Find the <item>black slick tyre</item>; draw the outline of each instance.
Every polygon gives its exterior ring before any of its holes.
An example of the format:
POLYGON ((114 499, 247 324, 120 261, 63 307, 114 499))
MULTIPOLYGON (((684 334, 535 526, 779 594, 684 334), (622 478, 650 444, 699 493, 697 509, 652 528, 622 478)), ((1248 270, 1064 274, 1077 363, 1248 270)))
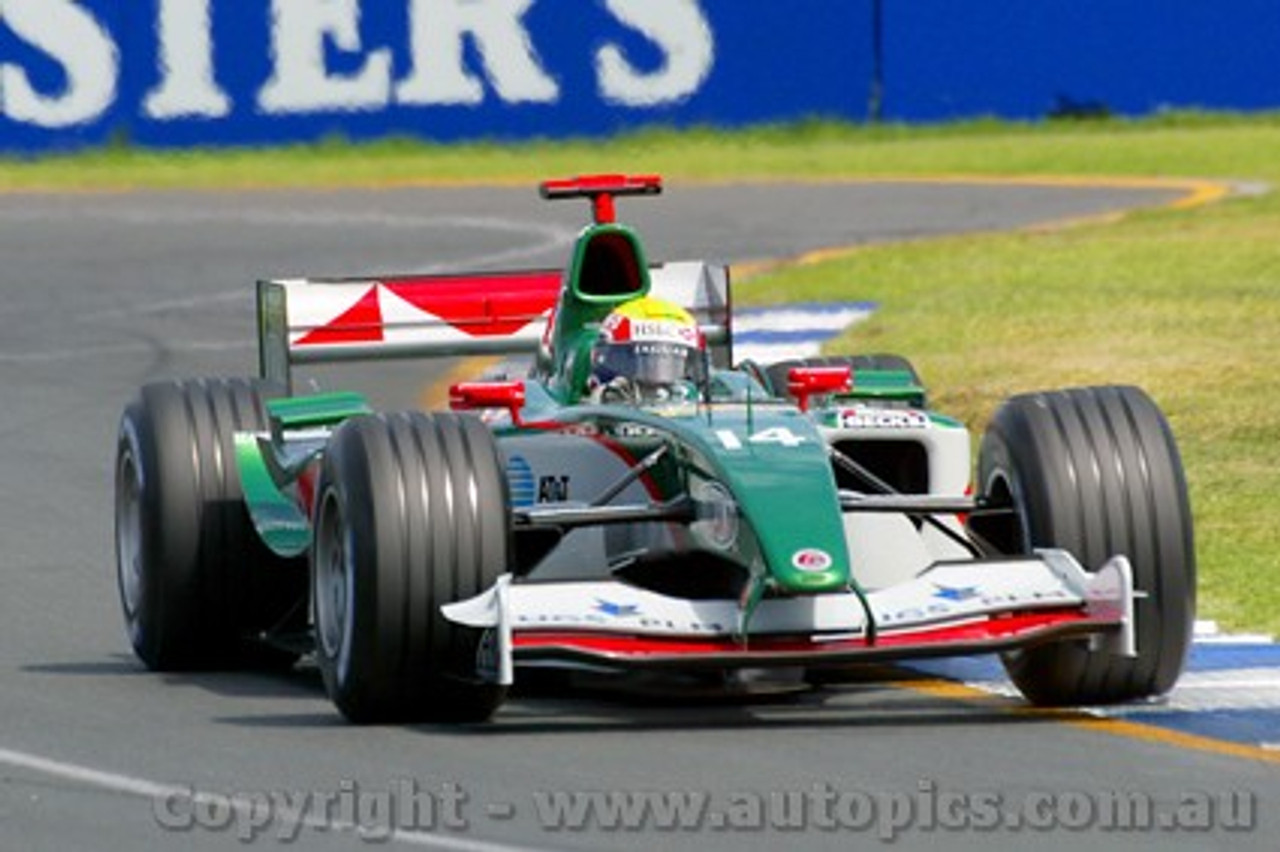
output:
POLYGON ((291 664, 297 655, 255 641, 259 634, 275 627, 305 629, 306 564, 304 559, 283 559, 270 552, 258 537, 243 500, 235 458, 234 432, 266 429, 265 387, 249 380, 229 379, 155 383, 145 386, 124 411, 119 427, 115 477, 115 528, 118 588, 130 641, 137 656, 152 670, 216 669, 291 664))
POLYGON ((480 669, 488 649, 485 631, 453 624, 439 611, 442 605, 470 597, 489 588, 511 563, 510 503, 497 445, 487 428, 475 417, 445 413, 428 415, 416 412, 356 417, 342 424, 330 438, 317 492, 312 553, 313 600, 317 659, 329 696, 346 719, 359 723, 439 721, 472 722, 487 720, 503 701, 506 690, 480 669))
POLYGON ((985 434, 979 455, 978 486, 989 502, 1014 508, 1006 520, 979 531, 1002 552, 1021 553, 1040 546, 1068 550, 1089 570, 1095 570, 1113 555, 1124 554, 1133 566, 1135 588, 1145 595, 1136 600, 1137 657, 1120 657, 1078 641, 1061 641, 1003 655, 1003 662, 1012 680, 1030 701, 1043 705, 1107 704, 1162 694, 1172 688, 1184 665, 1192 633, 1195 602, 1195 560, 1192 521, 1183 467, 1170 427, 1155 403, 1136 387, 1094 387, 1011 397, 996 413, 985 434))

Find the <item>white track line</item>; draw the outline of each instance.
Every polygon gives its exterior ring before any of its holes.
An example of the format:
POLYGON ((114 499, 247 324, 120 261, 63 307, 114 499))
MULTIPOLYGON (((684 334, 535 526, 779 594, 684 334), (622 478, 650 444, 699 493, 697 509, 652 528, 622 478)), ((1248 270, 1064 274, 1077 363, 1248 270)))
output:
MULTIPOLYGON (((400 215, 319 213, 309 217, 301 214, 286 216, 274 215, 254 217, 250 215, 232 219, 221 216, 211 217, 210 221, 231 221, 272 226, 283 224, 328 224, 344 226, 390 225, 417 230, 438 230, 461 229, 514 233, 522 243, 508 248, 489 250, 443 262, 414 264, 415 274, 433 274, 466 269, 483 264, 487 266, 539 257, 573 245, 577 230, 553 224, 492 217, 421 217, 400 215)), ((200 295, 94 311, 74 317, 77 322, 92 322, 112 318, 133 318, 144 314, 178 312, 225 302, 247 302, 253 298, 251 288, 238 288, 234 291, 200 295)), ((360 275, 373 279, 382 274, 402 274, 402 269, 364 270, 360 275)), ((197 223, 201 218, 188 216, 189 223, 197 223)))
POLYGON ((34 365, 124 355, 147 354, 161 350, 167 353, 235 352, 252 350, 256 345, 256 341, 247 338, 242 340, 220 341, 196 341, 167 343, 162 346, 154 343, 138 342, 99 345, 51 351, 7 352, 0 351, 0 364, 34 365))
MULTIPOLYGON (((249 814, 256 805, 249 800, 102 770, 0 747, 0 763, 96 788, 149 800, 153 803, 166 798, 181 797, 194 803, 228 803, 237 814, 249 814)), ((386 840, 450 852, 537 852, 536 848, 430 833, 394 829, 384 836, 386 840)), ((305 817, 299 820, 299 825, 315 830, 360 836, 366 832, 355 823, 305 817)))
MULTIPOLYGON (((477 266, 529 261, 573 245, 577 231, 557 225, 492 217, 423 217, 377 214, 322 213, 310 215, 259 215, 260 224, 290 224, 395 225, 410 228, 461 228, 518 233, 521 239, 534 241, 502 249, 490 250, 448 261, 415 265, 416 274, 435 274, 477 266)), ((74 322, 93 323, 113 319, 136 319, 144 315, 168 313, 189 314, 217 305, 239 303, 248 304, 252 297, 252 290, 239 288, 232 292, 211 293, 94 311, 72 317, 74 322)), ((36 364, 152 352, 156 347, 151 343, 132 342, 126 343, 32 351, 0 351, 0 364, 36 364)), ((170 341, 165 348, 170 352, 234 351, 253 346, 255 342, 194 342, 170 341)), ((382 274, 392 274, 393 270, 369 270, 368 277, 375 278, 382 274)), ((185 218, 190 222, 200 221, 202 217, 188 213, 185 218)), ((208 217, 209 221, 219 221, 227 217, 218 214, 208 217)), ((238 214, 232 221, 245 221, 245 215, 238 214)))

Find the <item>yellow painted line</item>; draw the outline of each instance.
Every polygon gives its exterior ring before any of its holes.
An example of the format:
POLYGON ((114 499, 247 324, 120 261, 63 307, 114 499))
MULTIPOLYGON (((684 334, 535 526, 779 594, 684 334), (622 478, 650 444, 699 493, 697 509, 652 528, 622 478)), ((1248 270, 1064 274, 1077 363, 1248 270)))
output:
POLYGON ((1280 752, 1263 748, 1116 718, 1097 716, 1073 709, 1041 708, 1019 703, 1016 699, 1005 698, 962 683, 938 679, 895 682, 895 686, 932 697, 978 705, 1017 716, 1045 718, 1076 729, 1189 750, 1225 756, 1280 764, 1280 752))
MULTIPOLYGON (((1184 177, 1109 176, 1035 174, 1023 175, 990 175, 966 173, 917 174, 905 174, 801 176, 775 175, 748 175, 732 178, 706 178, 690 175, 681 175, 665 178, 666 185, 706 187, 748 184, 840 185, 865 184, 970 185, 1139 189, 1185 190, 1187 196, 1168 206, 1184 209, 1216 201, 1231 194, 1232 184, 1220 180, 1184 177)), ((179 181, 169 184, 105 183, 88 186, 9 183, 0 178, 0 194, 125 194, 144 191, 189 191, 221 194, 231 192, 308 192, 448 188, 532 188, 544 178, 514 175, 498 177, 411 177, 357 178, 302 183, 224 182, 213 185, 186 185, 179 181)))
MULTIPOLYGON (((1085 215, 1046 220, 1010 229, 924 236, 914 239, 827 247, 784 258, 750 261, 734 265, 735 278, 742 280, 791 267, 812 265, 847 257, 862 251, 891 245, 970 236, 986 233, 1043 233, 1093 225, 1112 224, 1121 221, 1137 210, 1147 209, 1190 210, 1218 202, 1230 196, 1233 190, 1228 182, 1204 179, 1125 177, 1056 176, 1052 175, 1006 176, 939 175, 935 176, 896 176, 838 179, 826 183, 892 184, 1051 187, 1157 190, 1177 191, 1182 193, 1179 197, 1159 205, 1137 205, 1085 215)), ((802 180, 793 183, 808 183, 802 180)))
POLYGON ((1198 181, 1191 189, 1190 193, 1185 197, 1167 205, 1171 209, 1186 210, 1218 202, 1231 194, 1233 188, 1225 183, 1210 181, 1198 181))
POLYGON ((1079 719, 1069 720, 1067 724, 1084 730, 1179 747, 1184 749, 1280 764, 1280 752, 1240 743, 1236 743, 1116 718, 1085 716, 1079 719))

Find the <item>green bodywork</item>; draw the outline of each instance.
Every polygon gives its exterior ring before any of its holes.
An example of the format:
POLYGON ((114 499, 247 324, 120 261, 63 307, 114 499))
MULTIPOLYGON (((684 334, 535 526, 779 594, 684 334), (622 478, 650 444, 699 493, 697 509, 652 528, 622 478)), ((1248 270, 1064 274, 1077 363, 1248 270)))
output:
POLYGON ((354 415, 373 413, 364 395, 352 392, 331 392, 317 395, 272 399, 266 404, 274 436, 281 436, 284 432, 333 426, 354 415))
POLYGON ((612 310, 624 303, 648 294, 650 287, 649 269, 642 244, 635 232, 623 225, 610 223, 586 226, 577 240, 566 275, 566 284, 556 307, 548 337, 549 346, 540 351, 535 365, 536 373, 546 384, 548 391, 562 403, 575 403, 584 393, 590 368, 589 354, 602 322, 612 310), (616 270, 597 261, 600 256, 616 256, 615 252, 629 255, 630 281, 595 280, 616 270), (614 251, 601 252, 606 245, 614 251))
POLYGON ((350 417, 373 413, 364 397, 355 393, 341 392, 269 400, 266 405, 270 424, 269 435, 250 432, 235 433, 235 449, 240 481, 245 503, 256 530, 267 547, 280 556, 291 558, 305 553, 311 544, 310 522, 297 495, 298 482, 323 452, 330 430, 350 417))
POLYGON ((576 424, 591 423, 607 434, 623 423, 629 431, 650 430, 649 446, 665 443, 673 450, 678 475, 686 487, 691 476, 720 483, 729 491, 750 534, 741 537, 732 556, 751 570, 754 577, 771 582, 777 590, 798 593, 828 592, 848 587, 852 576, 835 482, 824 439, 812 421, 788 403, 764 402, 751 404, 739 403, 688 404, 683 411, 663 411, 615 406, 576 406, 562 409, 557 418, 571 432, 576 424), (798 554, 824 553, 828 564, 797 563, 798 554))
POLYGON ((910 371, 900 370, 857 369, 855 377, 853 398, 867 400, 900 402, 915 408, 924 408, 926 404, 926 389, 917 384, 910 371))
POLYGON ((264 446, 259 435, 252 433, 236 433, 235 446, 241 486, 247 508, 256 530, 267 547, 278 555, 289 558, 301 555, 309 548, 311 535, 309 521, 295 500, 285 494, 283 486, 275 481, 266 461, 271 445, 264 446))
MULTIPOLYGON (((822 435, 810 419, 790 405, 763 398, 758 402, 688 403, 675 410, 658 411, 626 406, 560 405, 545 391, 533 394, 537 430, 503 429, 498 434, 545 433, 551 421, 570 433, 587 422, 607 433, 624 424, 632 431, 644 429, 649 447, 665 444, 672 450, 668 488, 687 488, 692 477, 721 483, 731 494, 749 534, 741 536, 732 557, 750 569, 754 578, 782 592, 813 593, 848 588, 852 578, 835 484, 822 435), (807 552, 811 561, 797 560, 807 552)), ((363 397, 355 394, 328 394, 269 401, 271 434, 237 433, 235 442, 240 478, 247 508, 264 543, 281 556, 298 556, 310 546, 310 522, 297 495, 297 483, 323 452, 330 431, 348 417, 372 413, 363 397)))
MULTIPOLYGON (((733 497, 740 533, 724 555, 748 569, 751 580, 743 595, 743 630, 756 603, 768 593, 810 594, 856 588, 852 573, 836 485, 826 444, 814 420, 786 401, 776 399, 744 371, 720 370, 684 401, 666 408, 583 404, 590 352, 601 322, 616 306, 649 293, 651 281, 641 242, 629 228, 612 222, 585 227, 571 256, 562 292, 525 389, 526 401, 514 423, 495 427, 496 438, 519 434, 627 434, 628 450, 643 454, 665 445, 663 465, 651 472, 666 500, 692 494, 696 483, 717 483, 733 497)), ((310 545, 309 491, 330 433, 345 419, 372 413, 367 401, 359 394, 331 393, 269 401, 270 434, 242 433, 236 436, 237 459, 247 507, 262 540, 277 554, 296 557, 310 545)), ((907 372, 859 371, 857 396, 915 403, 924 397, 907 372)))

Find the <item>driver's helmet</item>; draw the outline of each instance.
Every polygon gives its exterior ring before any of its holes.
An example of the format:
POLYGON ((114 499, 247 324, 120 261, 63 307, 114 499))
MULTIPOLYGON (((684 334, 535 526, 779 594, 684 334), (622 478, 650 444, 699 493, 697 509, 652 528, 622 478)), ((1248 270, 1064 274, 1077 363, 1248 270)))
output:
POLYGON ((686 399, 696 393, 696 385, 703 379, 705 368, 704 339, 693 316, 679 305, 654 297, 643 297, 623 304, 611 312, 602 323, 599 335, 592 348, 589 390, 595 399, 606 401, 612 399, 646 402, 686 399))

